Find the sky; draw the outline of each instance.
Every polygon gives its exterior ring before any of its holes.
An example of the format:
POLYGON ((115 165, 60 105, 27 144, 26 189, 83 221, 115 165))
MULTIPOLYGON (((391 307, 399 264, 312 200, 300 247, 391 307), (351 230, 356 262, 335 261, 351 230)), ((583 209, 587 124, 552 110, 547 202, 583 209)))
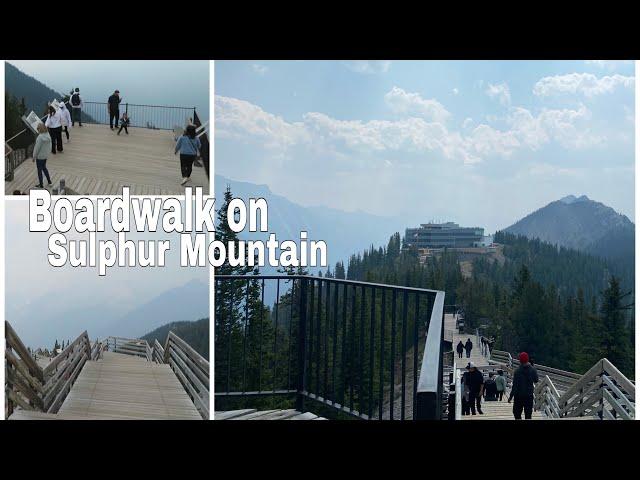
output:
MULTIPOLYGON (((55 232, 29 232, 29 203, 25 198, 6 201, 5 274, 5 307, 7 320, 29 313, 41 311, 41 315, 30 314, 29 325, 12 324, 22 339, 38 344, 46 343, 39 331, 56 331, 56 325, 43 325, 42 322, 55 322, 59 331, 83 310, 87 320, 80 327, 91 331, 91 321, 115 321, 122 315, 146 303, 160 294, 193 281, 209 284, 209 267, 179 267, 179 237, 177 233, 166 233, 160 229, 157 233, 145 232, 127 234, 127 239, 138 240, 171 240, 171 250, 166 254, 166 267, 110 267, 105 276, 99 276, 95 267, 75 268, 67 265, 57 268, 50 265, 47 258, 49 234, 55 232)), ((67 239, 88 239, 88 233, 78 233, 73 230, 65 234, 67 239)), ((109 228, 106 232, 98 234, 98 239, 110 239, 117 241, 117 235, 109 228)), ((208 313, 208 298, 203 298, 204 313, 208 313)))
POLYGON ((627 61, 216 61, 215 66, 215 172, 236 180, 268 185, 272 191, 302 205, 331 207, 406 219, 407 226, 430 221, 455 221, 463 225, 484 227, 487 233, 506 227, 535 210, 568 194, 583 195, 606 204, 634 220, 634 107, 635 64, 627 61))
POLYGON ((178 61, 84 60, 10 60, 14 66, 60 93, 68 93, 72 88, 79 87, 85 101, 105 102, 115 89, 119 89, 123 101, 135 104, 190 107, 195 107, 203 122, 209 118, 209 61, 178 61))

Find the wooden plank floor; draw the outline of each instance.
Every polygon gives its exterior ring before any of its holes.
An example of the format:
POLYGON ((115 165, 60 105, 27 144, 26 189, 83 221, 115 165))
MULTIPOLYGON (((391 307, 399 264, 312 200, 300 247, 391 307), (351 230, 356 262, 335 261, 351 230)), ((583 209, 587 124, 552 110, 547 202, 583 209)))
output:
MULTIPOLYGON (((71 143, 63 143, 64 152, 49 156, 47 163, 54 187, 58 188, 60 179, 64 179, 68 187, 79 194, 86 195, 115 195, 121 193, 123 186, 129 186, 131 195, 175 195, 184 193, 184 187, 180 186, 181 176, 179 155, 174 155, 173 132, 140 128, 130 128, 128 136, 123 133, 119 136, 107 126, 86 124, 81 128, 77 127, 70 129, 71 143)), ((11 195, 16 189, 25 194, 38 183, 36 165, 29 159, 16 168, 12 182, 5 182, 5 193, 11 195)), ((185 186, 202 186, 205 194, 209 193, 209 182, 203 167, 194 167, 190 183, 185 186)))
POLYGON ((477 365, 488 365, 489 361, 488 357, 481 354, 481 345, 477 345, 476 335, 472 334, 459 334, 455 326, 456 323, 454 314, 445 314, 445 330, 449 330, 453 331, 453 340, 454 360, 459 367, 465 367, 470 360, 477 365), (473 345, 471 352, 470 358, 466 358, 466 351, 463 351, 463 357, 459 359, 455 348, 460 340, 464 345, 469 337, 473 345))
MULTIPOLYGON (((482 401, 481 407, 483 411, 483 414, 469 415, 462 416, 460 420, 514 420, 512 409, 513 409, 513 402, 509 404, 505 398, 502 402, 498 401, 494 401, 488 402, 482 401)), ((534 411, 532 414, 532 419, 537 420, 548 419, 540 412, 534 411)))
POLYGON ((180 382, 168 364, 157 364, 138 357, 110 352, 104 352, 101 360, 87 362, 60 409, 58 414, 89 419, 171 419, 198 420, 202 419, 180 382))
POLYGON ((302 413, 293 409, 281 410, 268 410, 260 411, 253 409, 241 409, 243 410, 221 411, 214 412, 214 420, 326 420, 326 418, 320 417, 310 412, 302 413))

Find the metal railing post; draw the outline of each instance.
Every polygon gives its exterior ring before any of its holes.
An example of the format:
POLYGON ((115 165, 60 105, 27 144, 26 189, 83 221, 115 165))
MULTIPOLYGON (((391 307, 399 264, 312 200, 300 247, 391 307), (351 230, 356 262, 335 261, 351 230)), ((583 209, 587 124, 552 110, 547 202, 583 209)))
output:
POLYGON ((307 278, 300 278, 300 299, 299 310, 300 314, 298 332, 298 376, 297 385, 296 408, 299 412, 304 412, 304 397, 303 393, 306 387, 306 336, 307 314, 307 304, 308 282, 307 278))

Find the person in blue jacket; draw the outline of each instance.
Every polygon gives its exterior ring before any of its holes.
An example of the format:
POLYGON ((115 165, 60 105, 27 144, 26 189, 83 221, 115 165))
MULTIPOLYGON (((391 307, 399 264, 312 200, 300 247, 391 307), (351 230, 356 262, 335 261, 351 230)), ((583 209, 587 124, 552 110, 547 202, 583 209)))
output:
POLYGON ((200 150, 201 146, 200 140, 196 135, 196 127, 193 125, 188 125, 184 133, 177 141, 175 149, 175 154, 180 153, 180 159, 182 178, 181 185, 186 185, 186 183, 190 181, 190 177, 192 172, 193 164, 200 150))

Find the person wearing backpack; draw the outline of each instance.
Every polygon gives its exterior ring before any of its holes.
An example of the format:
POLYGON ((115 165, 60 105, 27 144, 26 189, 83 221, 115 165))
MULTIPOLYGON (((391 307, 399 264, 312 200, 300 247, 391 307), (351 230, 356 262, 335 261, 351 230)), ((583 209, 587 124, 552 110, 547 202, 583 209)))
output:
POLYGON ((182 178, 181 186, 189 182, 193 167, 193 163, 196 158, 201 147, 200 139, 196 135, 196 127, 193 125, 188 125, 184 133, 177 141, 175 149, 175 154, 180 153, 180 158, 182 178))
POLYGON ((75 88, 72 92, 70 97, 69 102, 72 108, 72 127, 74 127, 76 121, 78 122, 80 127, 82 127, 82 113, 83 103, 82 99, 80 95, 79 88, 75 88))

